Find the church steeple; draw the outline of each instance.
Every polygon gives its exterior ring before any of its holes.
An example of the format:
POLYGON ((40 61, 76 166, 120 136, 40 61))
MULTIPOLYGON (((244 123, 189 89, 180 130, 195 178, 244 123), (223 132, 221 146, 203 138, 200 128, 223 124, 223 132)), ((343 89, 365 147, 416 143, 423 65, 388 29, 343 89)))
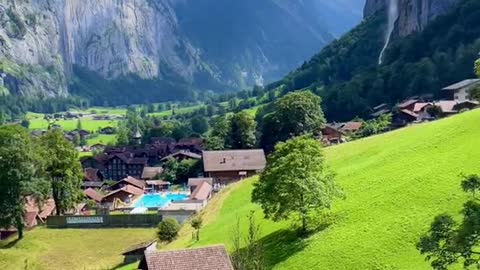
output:
POLYGON ((132 138, 138 146, 139 145, 141 144, 142 134, 138 125, 137 123, 136 129, 132 137, 132 138))

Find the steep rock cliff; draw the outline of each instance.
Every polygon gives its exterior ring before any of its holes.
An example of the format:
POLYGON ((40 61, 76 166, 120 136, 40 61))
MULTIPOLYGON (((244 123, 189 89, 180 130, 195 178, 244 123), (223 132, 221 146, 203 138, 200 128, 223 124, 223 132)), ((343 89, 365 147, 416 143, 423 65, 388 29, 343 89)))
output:
MULTIPOLYGON (((438 16, 444 14, 450 10, 458 0, 395 0, 398 4, 399 16, 395 32, 400 36, 406 36, 414 32, 423 30, 428 23, 438 16)), ((389 0, 367 0, 364 11, 364 16, 367 17, 371 16, 379 12, 386 12, 386 8, 388 4, 389 0)))

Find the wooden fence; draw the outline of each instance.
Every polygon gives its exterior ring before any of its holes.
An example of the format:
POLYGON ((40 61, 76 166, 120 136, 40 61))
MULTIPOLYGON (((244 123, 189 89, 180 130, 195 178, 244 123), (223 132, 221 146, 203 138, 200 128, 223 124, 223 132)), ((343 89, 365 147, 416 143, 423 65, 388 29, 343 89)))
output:
POLYGON ((162 220, 162 216, 155 214, 131 214, 129 215, 104 215, 82 216, 49 216, 46 223, 48 228, 116 228, 154 227, 162 220))

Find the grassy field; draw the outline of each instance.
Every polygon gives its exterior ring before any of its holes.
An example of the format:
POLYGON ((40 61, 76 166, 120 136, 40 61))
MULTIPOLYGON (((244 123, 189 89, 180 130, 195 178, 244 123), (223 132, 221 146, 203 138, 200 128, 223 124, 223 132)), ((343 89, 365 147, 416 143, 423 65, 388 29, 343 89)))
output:
POLYGON ((116 141, 116 134, 109 135, 103 134, 99 134, 94 136, 93 137, 88 139, 87 142, 88 145, 101 144, 108 145, 106 144, 113 143, 113 145, 116 141))
MULTIPOLYGON (((327 159, 331 167, 337 174, 337 179, 346 194, 346 199, 336 201, 331 212, 333 224, 324 230, 304 240, 299 240, 290 229, 291 225, 289 221, 277 223, 262 219, 262 241, 266 250, 265 256, 269 269, 430 269, 429 265, 414 247, 422 233, 426 231, 434 216, 443 213, 457 214, 466 197, 459 187, 460 182, 459 174, 480 173, 480 124, 480 109, 436 122, 414 126, 385 134, 326 149, 327 159)), ((246 216, 252 210, 256 211, 258 218, 263 218, 259 207, 250 203, 250 196, 255 178, 236 186, 229 196, 225 196, 222 206, 209 205, 205 213, 208 217, 201 232, 200 242, 191 242, 190 228, 184 228, 182 235, 177 241, 166 247, 168 249, 223 243, 231 248, 230 237, 236 218, 242 218, 242 230, 246 229, 246 216)))
POLYGON ((24 265, 28 264, 28 269, 43 270, 54 269, 65 269, 92 270, 111 269, 121 264, 123 259, 121 253, 130 246, 155 238, 155 229, 114 229, 58 230, 39 228, 34 230, 26 233, 25 238, 19 242, 0 242, 0 269, 26 269, 24 265))
MULTIPOLYGON (((112 127, 116 127, 118 123, 116 120, 94 120, 90 118, 81 118, 82 128, 91 132, 97 132, 99 129, 110 126, 112 127)), ((59 120, 54 123, 61 126, 63 130, 67 131, 71 131, 76 129, 78 120, 76 119, 69 120, 59 120)), ((49 123, 42 118, 38 118, 30 120, 30 129, 34 130, 41 129, 47 129, 49 123)))
MULTIPOLYGON (((200 108, 205 105, 194 105, 192 106, 177 108, 174 109, 176 113, 177 114, 181 114, 190 113, 194 111, 195 110, 200 109, 200 108)), ((147 115, 154 116, 162 117, 167 116, 171 116, 172 114, 172 110, 167 110, 165 111, 150 113, 147 115)))
POLYGON ((102 107, 101 107, 92 107, 87 109, 81 110, 79 109, 69 110, 73 113, 92 114, 93 112, 98 115, 108 115, 121 116, 125 116, 127 109, 125 108, 102 107))

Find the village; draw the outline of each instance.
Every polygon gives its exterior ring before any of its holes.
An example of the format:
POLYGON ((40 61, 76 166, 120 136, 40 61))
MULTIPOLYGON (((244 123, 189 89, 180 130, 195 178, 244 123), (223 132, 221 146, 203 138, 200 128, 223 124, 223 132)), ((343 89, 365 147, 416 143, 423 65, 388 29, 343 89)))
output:
MULTIPOLYGON (((32 197, 26 199, 24 220, 26 229, 32 230, 38 225, 59 229, 80 228, 153 227, 163 220, 170 218, 174 219, 180 224, 184 224, 200 213, 215 195, 231 184, 259 174, 265 169, 267 161, 265 151, 261 149, 234 149, 214 151, 205 150, 204 140, 198 137, 184 138, 177 141, 171 138, 152 138, 147 142, 143 142, 142 132, 137 128, 131 139, 135 142, 132 146, 120 147, 99 144, 91 146, 97 155, 82 157, 83 179, 82 187, 84 200, 62 216, 55 215, 55 201, 49 198, 43 205, 38 205, 32 197), (178 163, 186 160, 198 165, 197 175, 191 175, 185 179, 174 179, 167 181, 161 177, 170 163, 178 163)), ((390 114, 392 119, 388 131, 410 125, 438 119, 460 113, 478 107, 478 102, 470 100, 468 93, 471 89, 480 85, 480 80, 472 79, 453 84, 442 89, 444 99, 435 101, 427 96, 413 97, 394 106, 382 104, 373 108, 372 119, 390 114)), ((140 261, 140 269, 155 269, 155 262, 164 261, 165 256, 179 260, 186 258, 173 251, 169 252, 155 252, 158 241, 154 240, 128 248, 124 253, 126 263, 140 261)), ((361 120, 342 123, 328 123, 322 130, 321 142, 326 146, 340 144, 357 138, 365 123, 361 120)), ((227 270, 230 264, 228 255, 223 245, 189 250, 190 256, 213 256, 218 263, 227 265, 227 270)), ((86 130, 77 130, 72 132, 66 132, 64 136, 69 142, 77 134, 82 137, 89 136, 86 130)), ((16 233, 16 228, 0 229, 0 239, 6 239, 16 233)), ((105 134, 113 134, 113 127, 107 127, 100 131, 105 134)), ((34 132, 33 136, 42 136, 42 133, 34 132)))
MULTIPOLYGON (((474 100, 469 97, 469 92, 480 85, 480 79, 469 79, 444 87, 441 91, 442 100, 433 100, 433 95, 427 95, 411 97, 393 106, 384 103, 372 108, 371 118, 375 119, 385 115, 391 115, 391 122, 387 131, 402 128, 409 125, 432 121, 477 108, 480 102, 474 100)), ((346 142, 357 136, 364 126, 364 121, 353 121, 342 123, 328 123, 322 131, 322 142, 326 145, 332 145, 346 142)))

